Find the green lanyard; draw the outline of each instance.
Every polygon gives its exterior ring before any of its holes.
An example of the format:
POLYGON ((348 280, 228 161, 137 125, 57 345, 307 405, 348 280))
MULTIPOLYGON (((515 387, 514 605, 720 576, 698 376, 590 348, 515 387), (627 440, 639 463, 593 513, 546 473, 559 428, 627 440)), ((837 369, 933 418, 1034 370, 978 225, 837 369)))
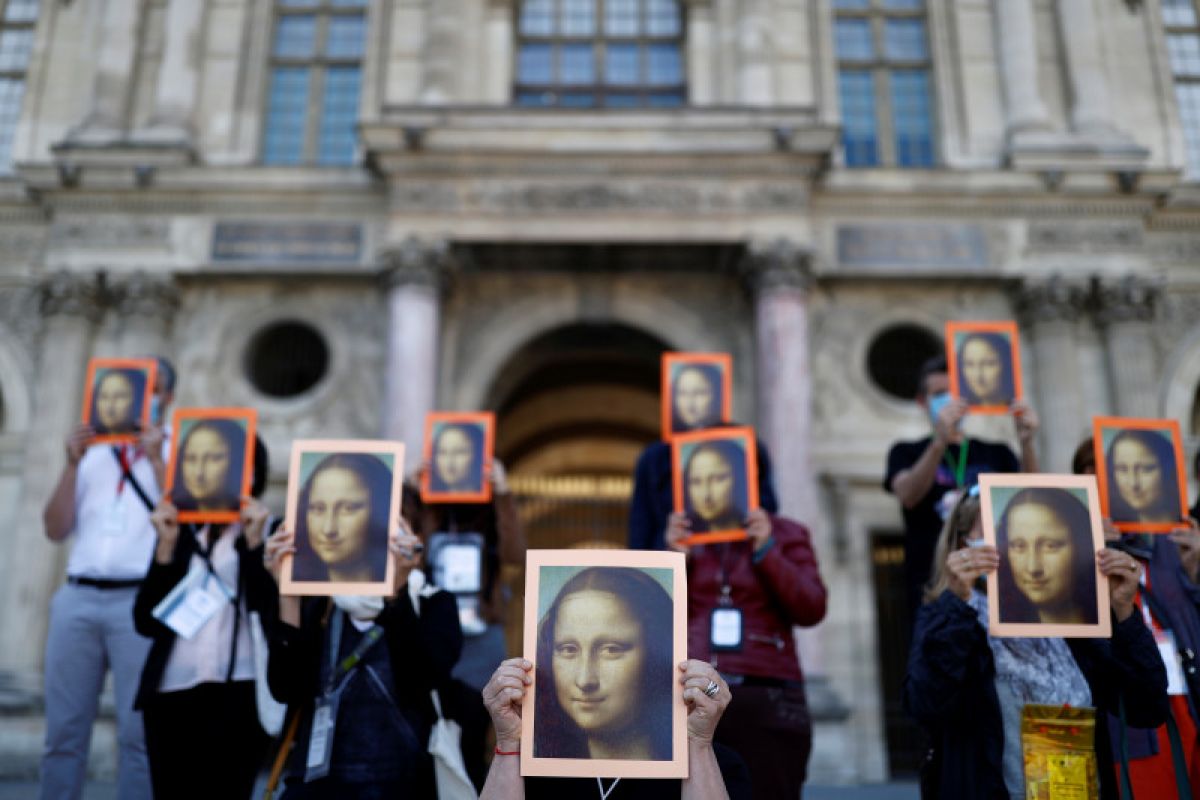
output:
POLYGON ((961 445, 957 462, 956 464, 948 449, 943 454, 944 459, 954 474, 956 487, 960 488, 964 486, 968 458, 969 442, 969 438, 964 437, 961 445))

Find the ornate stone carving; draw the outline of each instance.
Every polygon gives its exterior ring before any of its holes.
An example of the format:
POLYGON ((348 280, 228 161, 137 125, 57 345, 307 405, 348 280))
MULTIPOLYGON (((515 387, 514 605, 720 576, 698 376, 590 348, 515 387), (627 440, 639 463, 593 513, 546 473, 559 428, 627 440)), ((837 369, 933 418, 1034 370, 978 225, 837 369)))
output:
POLYGON ((0 287, 0 318, 7 333, 16 337, 29 352, 33 352, 38 333, 41 328, 41 320, 38 312, 40 287, 35 286, 21 285, 22 286, 0 287))
POLYGON ((1141 222, 1114 224, 1076 224, 1061 222, 1034 221, 1030 225, 1028 236, 1028 246, 1031 251, 1042 252, 1091 252, 1108 253, 1116 251, 1125 252, 1140 252, 1144 243, 1144 231, 1141 222))
POLYGON ((439 291, 446 289, 451 282, 457 266, 452 249, 446 239, 422 240, 411 235, 398 246, 384 252, 381 257, 383 281, 388 289, 413 285, 426 287, 439 291))
POLYGON ((42 315, 46 317, 59 316, 79 316, 93 322, 98 321, 103 311, 104 291, 99 275, 88 273, 74 273, 66 271, 59 271, 48 276, 39 287, 39 305, 42 315))
POLYGON ((1095 312, 1097 321, 1101 324, 1109 324, 1134 321, 1148 322, 1154 320, 1163 295, 1161 283, 1147 280, 1133 275, 1129 275, 1115 281, 1097 281, 1095 288, 1095 312))
POLYGON ((110 300, 119 313, 125 317, 154 317, 164 320, 171 319, 179 305, 179 291, 171 277, 151 275, 143 271, 139 271, 110 284, 110 300))
POLYGON ((1055 273, 1045 280, 1028 280, 1020 284, 1013 292, 1013 304, 1023 323, 1027 325, 1049 322, 1069 322, 1077 320, 1087 308, 1090 294, 1086 285, 1068 280, 1055 273))
POLYGON ((60 220, 53 223, 50 237, 55 247, 62 248, 87 247, 153 249, 160 249, 169 247, 170 221, 163 217, 97 215, 88 217, 60 220))
POLYGON ((739 273, 753 291, 761 293, 779 289, 794 289, 807 290, 812 286, 814 278, 811 262, 811 254, 791 240, 784 238, 774 240, 751 242, 738 266, 739 273))

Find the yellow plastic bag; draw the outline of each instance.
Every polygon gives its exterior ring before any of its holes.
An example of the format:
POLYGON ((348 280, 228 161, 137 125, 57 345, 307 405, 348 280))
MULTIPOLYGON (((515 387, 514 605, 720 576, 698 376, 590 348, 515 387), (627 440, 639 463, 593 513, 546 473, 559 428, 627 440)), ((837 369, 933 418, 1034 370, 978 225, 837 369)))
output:
POLYGON ((1027 800, 1098 800, 1099 792, 1095 746, 1095 709, 1029 704, 1022 709, 1021 734, 1027 800))

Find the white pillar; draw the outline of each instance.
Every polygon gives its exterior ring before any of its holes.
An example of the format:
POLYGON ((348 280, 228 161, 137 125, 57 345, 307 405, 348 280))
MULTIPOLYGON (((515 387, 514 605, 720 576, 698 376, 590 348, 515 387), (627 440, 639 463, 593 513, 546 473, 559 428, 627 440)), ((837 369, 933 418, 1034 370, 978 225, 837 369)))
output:
POLYGON ((205 0, 169 0, 166 13, 163 51, 156 84, 154 107, 149 129, 138 134, 138 139, 185 145, 192 143, 195 133, 192 117, 197 100, 199 79, 199 63, 204 16, 206 4, 205 0))
POLYGON ((63 579, 64 545, 52 543, 46 538, 41 514, 64 465, 64 441, 71 428, 80 420, 83 387, 93 328, 101 310, 101 292, 94 274, 61 273, 52 274, 41 287, 41 311, 45 319, 33 398, 37 411, 32 417, 25 444, 21 500, 7 529, 5 577, 2 589, 7 624, 0 633, 0 662, 8 669, 28 674, 41 667, 51 596, 63 579))
POLYGON ((385 384, 385 407, 383 411, 384 437, 406 443, 406 473, 420 462, 425 415, 434 409, 438 373, 441 290, 450 270, 449 249, 447 242, 425 243, 410 238, 398 248, 385 254, 386 269, 384 275, 388 289, 388 333, 385 384))
POLYGON ((1104 64, 1101 54, 1093 0, 1058 0, 1058 16, 1072 96, 1071 118, 1074 130, 1083 133, 1110 133, 1113 129, 1113 116, 1104 64))
POLYGON ((138 45, 137 31, 144 0, 107 0, 104 6, 100 29, 96 39, 99 49, 96 62, 91 109, 82 124, 68 135, 70 140, 91 144, 108 144, 123 138, 128 121, 133 72, 138 45))
POLYGON ((1084 417, 1075 336, 1077 321, 1085 309, 1088 294, 1084 286, 1068 283, 1056 275, 1047 280, 1027 282, 1020 287, 1015 298, 1018 314, 1029 332, 1037 391, 1035 406, 1041 420, 1039 461, 1045 471, 1068 471, 1075 448, 1090 431, 1090 420, 1084 417))
POLYGON ((992 0, 995 19, 996 45, 1002 73, 1006 115, 1006 131, 1010 140, 1019 133, 1032 130, 1046 130, 1049 126, 1049 118, 1039 90, 1035 20, 1032 0, 992 0))
POLYGON ((1122 416, 1141 417, 1156 417, 1160 415, 1158 396, 1159 376, 1153 330, 1156 309, 1162 291, 1156 284, 1130 276, 1120 281, 1100 284, 1097 294, 1097 321, 1104 331, 1109 370, 1112 377, 1117 413, 1122 416))
POLYGON ((421 103, 441 106, 456 100, 455 82, 459 71, 460 62, 458 57, 460 38, 461 3, 457 0, 436 0, 428 5, 426 34, 422 56, 424 64, 424 75, 421 92, 421 103))
POLYGON ((690 0, 684 4, 687 8, 687 79, 690 104, 694 106, 705 106, 714 104, 717 92, 714 69, 715 51, 715 19, 712 0, 690 0))
POLYGON ((514 16, 516 12, 513 0, 489 0, 486 10, 485 31, 486 54, 484 60, 483 92, 485 103, 506 106, 511 102, 514 79, 514 54, 513 45, 515 37, 514 16))
POLYGON ((739 62, 738 73, 739 100, 741 104, 752 106, 768 106, 773 104, 775 99, 772 64, 771 60, 773 52, 770 16, 763 0, 742 0, 742 7, 737 29, 737 45, 739 62))

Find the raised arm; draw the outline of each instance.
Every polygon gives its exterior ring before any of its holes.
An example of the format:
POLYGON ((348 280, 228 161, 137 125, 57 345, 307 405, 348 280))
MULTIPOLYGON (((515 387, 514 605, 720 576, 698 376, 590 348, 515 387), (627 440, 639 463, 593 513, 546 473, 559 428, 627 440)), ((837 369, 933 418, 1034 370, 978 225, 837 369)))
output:
POLYGON ((44 528, 47 538, 53 541, 60 541, 66 538, 74 525, 76 484, 79 464, 95 432, 89 425, 81 424, 72 431, 65 442, 66 460, 58 481, 44 508, 43 517, 44 528))
POLYGON ((520 772, 521 714, 526 688, 532 684, 532 663, 522 658, 512 658, 501 663, 482 691, 482 697, 496 732, 496 750, 479 800, 525 800, 524 784, 520 772))

